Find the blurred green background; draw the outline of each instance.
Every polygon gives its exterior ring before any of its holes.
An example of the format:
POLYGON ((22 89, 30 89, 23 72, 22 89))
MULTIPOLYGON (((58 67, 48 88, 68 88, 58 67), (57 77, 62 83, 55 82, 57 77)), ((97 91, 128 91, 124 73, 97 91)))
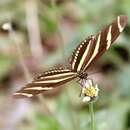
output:
MULTIPOLYGON (((128 16, 128 22, 130 19, 130 0, 0 0, 0 22, 1 28, 4 22, 10 23, 13 27, 13 31, 0 30, 0 130, 86 130, 90 129, 90 118, 88 108, 88 104, 83 103, 81 98, 79 97, 80 89, 79 84, 75 81, 70 82, 62 87, 58 88, 54 91, 51 91, 30 99, 16 99, 12 98, 12 94, 17 90, 18 90, 31 80, 33 76, 40 72, 42 72, 54 66, 58 66, 62 64, 68 64, 72 53, 74 49, 79 43, 82 40, 88 36, 94 34, 104 26, 110 23, 119 15, 124 14, 128 16)), ((99 98, 94 105, 95 112, 96 130, 130 130, 130 42, 130 23, 129 21, 127 26, 116 41, 114 45, 109 49, 87 73, 94 73, 89 76, 97 83, 99 84, 100 90, 99 98)))

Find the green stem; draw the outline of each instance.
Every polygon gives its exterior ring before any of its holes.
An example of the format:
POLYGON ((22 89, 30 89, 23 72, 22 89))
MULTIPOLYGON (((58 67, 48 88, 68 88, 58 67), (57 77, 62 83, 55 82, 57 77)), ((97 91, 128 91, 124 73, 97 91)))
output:
POLYGON ((92 101, 89 105, 89 108, 91 120, 91 130, 95 130, 94 115, 93 104, 93 103, 92 101))

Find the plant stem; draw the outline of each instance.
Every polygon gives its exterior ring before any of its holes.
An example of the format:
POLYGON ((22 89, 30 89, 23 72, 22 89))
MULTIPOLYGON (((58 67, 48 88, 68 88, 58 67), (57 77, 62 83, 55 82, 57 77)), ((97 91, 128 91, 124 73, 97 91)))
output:
POLYGON ((65 60, 65 54, 64 45, 64 41, 62 33, 59 22, 59 17, 60 17, 58 13, 57 15, 57 11, 56 13, 57 9, 56 0, 51 0, 51 4, 54 11, 55 20, 57 28, 58 36, 59 34, 59 38, 61 45, 61 50, 62 48, 61 52, 62 50, 62 55, 65 60))
POLYGON ((40 33, 39 23, 38 14, 38 1, 36 0, 27 0, 25 3, 26 22, 27 26, 28 36, 30 47, 31 52, 33 57, 40 66, 41 64, 41 58, 43 61, 44 56, 44 52, 43 50, 41 38, 40 33))
POLYGON ((89 108, 91 120, 90 124, 91 122, 91 130, 95 130, 94 115, 93 104, 93 103, 92 101, 89 105, 89 108))
POLYGON ((16 33, 13 29, 12 27, 9 31, 9 37, 15 45, 17 53, 17 56, 22 69, 23 69, 24 76, 27 82, 29 82, 30 81, 32 77, 28 69, 28 68, 25 63, 24 58, 21 47, 20 45, 22 41, 21 40, 17 38, 16 33))

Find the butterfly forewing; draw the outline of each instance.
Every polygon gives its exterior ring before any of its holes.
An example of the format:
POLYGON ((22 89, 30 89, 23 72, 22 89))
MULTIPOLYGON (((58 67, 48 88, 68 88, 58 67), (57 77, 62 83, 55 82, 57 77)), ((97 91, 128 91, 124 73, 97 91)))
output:
POLYGON ((43 92, 44 91, 54 89, 54 88, 63 84, 77 77, 77 73, 71 71, 71 70, 64 68, 60 69, 53 69, 49 71, 44 72, 44 73, 37 76, 36 76, 32 82, 32 83, 27 84, 25 87, 15 93, 14 96, 19 97, 31 97, 38 94, 43 92))
POLYGON ((71 69, 75 72, 80 71, 80 68, 82 64, 83 64, 86 57, 87 56, 88 56, 89 59, 90 56, 93 51, 93 50, 95 46, 93 43, 93 42, 94 37, 92 36, 90 36, 90 37, 81 42, 74 52, 71 60, 71 69), (89 54, 87 55, 88 52, 91 53, 89 54), (89 51, 90 50, 92 51, 89 51))
POLYGON ((119 36, 120 32, 122 32, 127 23, 127 16, 121 15, 122 16, 118 16, 116 20, 111 24, 103 28, 95 37, 91 37, 91 39, 88 39, 86 43, 86 40, 81 43, 76 50, 71 62, 72 62, 72 70, 77 71, 86 71, 86 69, 102 55, 111 45, 117 38, 119 36), (81 45, 84 44, 84 46, 81 45), (78 53, 78 54, 75 53, 79 52, 78 53), (74 62, 74 67, 73 65, 74 62))
POLYGON ((118 16, 114 22, 113 20, 113 23, 103 28, 95 37, 95 44, 96 44, 94 53, 91 56, 91 57, 86 64, 87 65, 83 68, 83 72, 84 71, 93 63, 108 49, 109 49, 112 43, 117 39, 119 35, 123 30, 127 23, 127 16, 121 15, 122 16, 118 16))

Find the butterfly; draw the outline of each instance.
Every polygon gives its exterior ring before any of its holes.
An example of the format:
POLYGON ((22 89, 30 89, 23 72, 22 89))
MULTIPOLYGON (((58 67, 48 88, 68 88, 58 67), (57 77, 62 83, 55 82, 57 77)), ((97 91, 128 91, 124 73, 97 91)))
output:
POLYGON ((51 90, 72 80, 78 77, 78 78, 83 79, 87 79, 88 73, 87 75, 87 70, 91 65, 91 64, 95 63, 100 56, 107 50, 109 49, 112 43, 116 40, 119 35, 123 30, 127 24, 128 20, 127 16, 125 15, 120 15, 110 24, 106 26, 94 36, 90 36, 84 40, 78 45, 73 54, 70 63, 70 67, 51 69, 53 70, 46 71, 39 75, 35 77, 34 78, 32 82, 27 84, 27 85, 20 90, 14 93, 14 96, 19 97, 31 97, 41 93, 48 90, 51 90))

